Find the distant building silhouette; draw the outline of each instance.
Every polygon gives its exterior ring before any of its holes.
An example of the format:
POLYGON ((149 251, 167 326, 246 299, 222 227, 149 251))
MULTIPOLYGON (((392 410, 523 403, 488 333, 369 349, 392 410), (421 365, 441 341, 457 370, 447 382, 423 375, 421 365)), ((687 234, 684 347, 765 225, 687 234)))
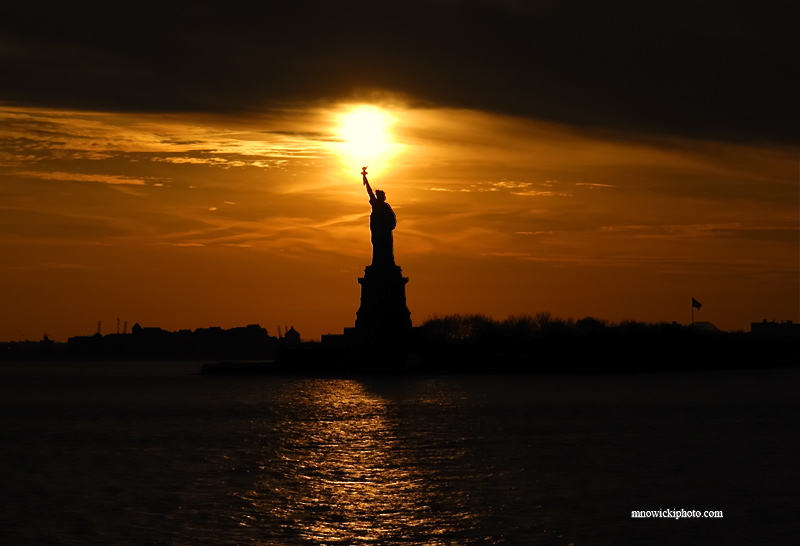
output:
POLYGON ((131 328, 131 334, 117 334, 82 336, 68 338, 69 353, 74 356, 87 357, 122 358, 162 358, 167 359, 198 358, 263 359, 272 358, 275 353, 276 338, 269 336, 267 330, 256 324, 228 329, 219 327, 199 328, 193 331, 186 329, 172 332, 156 327, 143 327, 137 323, 131 328))
POLYGON ((765 341, 800 341, 800 323, 794 323, 790 320, 781 322, 769 321, 765 319, 761 322, 751 323, 751 333, 754 338, 765 341))
POLYGON ((690 324, 690 329, 694 332, 702 334, 711 335, 719 334, 720 331, 713 323, 705 321, 695 321, 690 324))
POLYGON ((284 333, 282 340, 285 343, 293 344, 300 343, 301 339, 300 333, 295 330, 294 326, 291 326, 289 330, 284 333))

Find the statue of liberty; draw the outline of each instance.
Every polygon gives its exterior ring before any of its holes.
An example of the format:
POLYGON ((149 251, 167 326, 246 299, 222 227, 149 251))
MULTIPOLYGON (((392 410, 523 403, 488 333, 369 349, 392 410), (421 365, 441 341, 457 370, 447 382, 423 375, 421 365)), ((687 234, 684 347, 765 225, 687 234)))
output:
POLYGON ((371 208, 370 225, 372 249, 372 263, 365 268, 364 276, 358 279, 361 289, 361 302, 357 312, 354 331, 356 336, 363 341, 386 343, 404 340, 410 335, 412 324, 406 301, 405 286, 408 281, 408 277, 403 277, 401 267, 395 263, 393 247, 393 231, 396 226, 396 215, 386 200, 385 192, 378 190, 373 191, 367 178, 367 167, 363 167, 361 174, 368 194, 371 208))
POLYGON ((393 236, 392 232, 396 226, 396 216, 392 208, 386 201, 385 193, 380 190, 373 191, 367 179, 367 167, 362 167, 363 184, 366 188, 372 210, 370 216, 371 241, 373 249, 372 266, 395 266, 393 250, 393 236))

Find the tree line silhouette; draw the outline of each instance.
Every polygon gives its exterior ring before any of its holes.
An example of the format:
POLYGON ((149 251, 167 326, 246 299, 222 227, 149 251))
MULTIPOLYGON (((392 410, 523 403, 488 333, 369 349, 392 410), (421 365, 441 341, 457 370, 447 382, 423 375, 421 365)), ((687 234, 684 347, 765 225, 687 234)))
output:
POLYGON ((777 357, 774 344, 767 346, 742 332, 721 332, 706 324, 684 325, 676 323, 650 323, 628 320, 617 323, 593 317, 578 319, 553 317, 549 312, 540 312, 533 315, 513 315, 504 320, 496 320, 481 314, 434 316, 425 321, 420 328, 418 350, 424 357, 425 367, 442 371, 525 372, 571 372, 671 370, 680 369, 711 369, 754 366, 764 363, 753 360, 767 353, 777 357))

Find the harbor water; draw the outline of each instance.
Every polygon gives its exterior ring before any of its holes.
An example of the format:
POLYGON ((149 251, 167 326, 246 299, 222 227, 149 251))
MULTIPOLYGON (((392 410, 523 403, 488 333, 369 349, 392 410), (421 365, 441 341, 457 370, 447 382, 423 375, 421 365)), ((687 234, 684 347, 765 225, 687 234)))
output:
POLYGON ((341 378, 199 375, 200 362, 70 362, 26 363, 0 362, 0 488, 0 543, 8 545, 48 544, 213 545, 530 545, 795 544, 798 536, 800 373, 797 369, 598 375, 357 376, 341 378), (660 510, 715 511, 723 517, 632 518, 630 512, 660 510))

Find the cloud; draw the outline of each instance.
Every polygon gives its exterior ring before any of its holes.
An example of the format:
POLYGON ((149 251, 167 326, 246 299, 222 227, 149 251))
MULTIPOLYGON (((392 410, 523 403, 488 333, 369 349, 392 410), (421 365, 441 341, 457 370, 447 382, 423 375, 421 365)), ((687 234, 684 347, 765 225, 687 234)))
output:
POLYGON ((77 173, 57 172, 46 172, 20 171, 12 174, 25 177, 52 180, 91 182, 96 182, 114 185, 122 184, 127 185, 144 185, 148 183, 144 180, 133 177, 121 175, 106 175, 77 173))
POLYGON ((453 193, 457 192, 468 193, 476 190, 468 188, 451 188, 433 187, 428 188, 424 188, 428 191, 441 192, 448 192, 453 193))
MULTIPOLYGON (((234 120, 224 118, 194 115, 173 116, 169 117, 141 114, 107 114, 92 112, 5 107, 0 109, 0 142, 4 150, 0 158, 3 163, 51 159, 76 159, 99 160, 112 158, 121 153, 152 154, 149 160, 177 163, 213 164, 225 167, 242 166, 277 167, 289 160, 307 160, 317 158, 328 151, 324 142, 305 138, 302 133, 289 131, 283 132, 256 131, 228 127, 234 120)), ((277 110, 262 113, 252 121, 265 124, 284 123, 290 126, 305 123, 323 114, 312 110, 306 111, 295 119, 289 119, 286 112, 277 110)))
POLYGON ((522 258, 526 258, 530 257, 530 253, 524 252, 489 252, 481 254, 484 256, 495 257, 501 257, 522 258))
POLYGON ((758 225, 742 225, 739 221, 720 224, 682 224, 652 225, 629 225, 601 226, 600 232, 611 234, 619 234, 627 237, 651 239, 660 238, 664 239, 697 238, 728 238, 771 241, 776 242, 797 239, 797 231, 778 226, 758 225))
POLYGON ((533 190, 529 191, 519 192, 511 192, 515 195, 524 196, 553 197, 557 196, 562 197, 568 197, 573 194, 566 192, 543 191, 533 190))
POLYGON ((543 187, 550 188, 555 184, 550 181, 542 183, 511 181, 503 181, 472 184, 466 187, 429 187, 424 189, 428 191, 451 193, 473 193, 496 192, 506 192, 512 195, 523 196, 556 197, 568 197, 572 195, 570 192, 563 191, 528 189, 535 187, 543 187))
POLYGON ((158 157, 152 157, 150 161, 171 163, 178 164, 184 164, 207 165, 215 166, 224 168, 241 167, 248 165, 248 163, 240 160, 231 160, 233 159, 214 156, 214 157, 199 158, 195 157, 168 157, 164 158, 158 157))
POLYGON ((797 54, 794 24, 800 17, 797 3, 700 0, 655 6, 612 0, 596 5, 567 2, 444 2, 437 0, 329 3, 256 3, 234 10, 221 10, 213 3, 197 1, 188 10, 182 2, 156 5, 120 0, 114 10, 98 9, 94 2, 77 5, 49 5, 45 11, 36 3, 19 3, 0 20, 4 48, 0 48, 0 99, 17 104, 129 112, 219 112, 247 116, 267 106, 332 102, 348 98, 369 99, 384 91, 398 92, 420 103, 482 110, 590 127, 723 139, 799 142, 794 121, 800 117, 799 86, 789 69, 797 54))
POLYGON ((498 182, 492 182, 491 185, 493 188, 512 189, 517 189, 530 187, 533 184, 529 182, 503 181, 498 182))
POLYGON ((745 229, 737 222, 722 224, 684 224, 662 225, 632 225, 602 226, 599 231, 613 233, 613 232, 628 233, 646 236, 662 235, 675 236, 699 236, 721 234, 745 229))

